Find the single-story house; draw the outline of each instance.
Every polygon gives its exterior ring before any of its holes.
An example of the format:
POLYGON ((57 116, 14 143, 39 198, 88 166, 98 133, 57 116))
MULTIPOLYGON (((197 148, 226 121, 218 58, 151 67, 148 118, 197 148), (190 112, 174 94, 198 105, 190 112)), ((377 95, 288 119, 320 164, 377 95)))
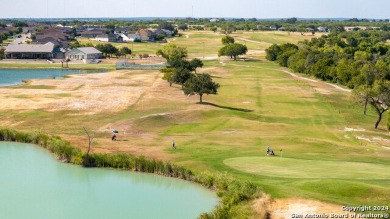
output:
POLYGON ((123 42, 129 42, 140 41, 141 39, 140 35, 136 34, 123 34, 119 35, 123 38, 123 42))
POLYGON ((43 45, 25 44, 9 44, 5 49, 5 54, 6 58, 15 59, 48 59, 55 58, 54 50, 55 46, 53 43, 49 42, 43 45))
POLYGON ((94 38, 95 41, 106 42, 123 42, 123 37, 119 35, 113 34, 101 34, 103 35, 99 35, 94 38))
POLYGON ((96 36, 104 34, 106 32, 103 30, 89 30, 81 32, 79 30, 80 34, 78 34, 82 37, 91 38, 95 38, 96 36))
POLYGON ((65 53, 65 55, 66 59, 73 60, 87 60, 98 59, 102 58, 102 52, 93 47, 78 47, 80 48, 75 48, 65 53))

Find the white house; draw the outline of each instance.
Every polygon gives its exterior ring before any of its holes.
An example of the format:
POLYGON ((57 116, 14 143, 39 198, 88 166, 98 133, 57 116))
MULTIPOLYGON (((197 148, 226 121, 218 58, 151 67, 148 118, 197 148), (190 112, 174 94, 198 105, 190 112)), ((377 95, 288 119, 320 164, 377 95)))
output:
POLYGON ((111 34, 103 34, 101 35, 97 35, 94 39, 95 41, 106 42, 123 42, 123 39, 121 35, 111 34))
POLYGON ((65 53, 65 55, 66 59, 73 60, 82 60, 86 63, 90 62, 92 60, 98 59, 102 58, 102 52, 101 52, 93 47, 80 47, 71 50, 65 53))
POLYGON ((320 32, 327 32, 327 28, 321 26, 316 29, 320 32))
POLYGON ((123 42, 128 42, 141 41, 141 36, 137 34, 122 34, 120 35, 123 39, 123 42))

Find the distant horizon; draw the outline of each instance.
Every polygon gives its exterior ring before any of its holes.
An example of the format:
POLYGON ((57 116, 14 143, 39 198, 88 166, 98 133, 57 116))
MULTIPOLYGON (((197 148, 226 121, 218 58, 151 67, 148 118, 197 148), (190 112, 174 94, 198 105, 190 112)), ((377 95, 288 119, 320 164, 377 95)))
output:
POLYGON ((241 1, 231 0, 150 0, 146 1, 128 0, 106 1, 102 0, 26 0, 0 0, 0 3, 4 9, 0 15, 0 18, 20 18, 32 19, 47 18, 127 18, 151 17, 162 18, 169 17, 173 18, 177 17, 211 18, 253 18, 268 19, 298 17, 305 18, 368 18, 385 19, 389 17, 388 8, 390 8, 390 1, 386 0, 376 0, 375 3, 364 0, 329 0, 325 1, 321 0, 245 0, 241 1))
POLYGON ((269 18, 247 17, 154 17, 147 16, 143 17, 70 17, 66 18, 62 17, 51 17, 53 18, 37 17, 25 18, 21 17, 9 18, 0 18, 0 20, 59 20, 57 21, 66 20, 66 21, 73 20, 90 20, 94 19, 99 20, 103 19, 108 20, 106 19, 121 20, 138 20, 136 19, 145 20, 154 20, 159 19, 163 20, 174 19, 226 19, 230 20, 237 19, 246 19, 246 20, 254 18, 258 20, 283 20, 291 18, 296 18, 299 20, 332 20, 337 21, 353 19, 360 19, 377 20, 375 21, 382 20, 389 20, 389 18, 378 18, 356 17, 324 17, 320 18, 310 17, 299 17, 295 16, 291 17, 269 18))

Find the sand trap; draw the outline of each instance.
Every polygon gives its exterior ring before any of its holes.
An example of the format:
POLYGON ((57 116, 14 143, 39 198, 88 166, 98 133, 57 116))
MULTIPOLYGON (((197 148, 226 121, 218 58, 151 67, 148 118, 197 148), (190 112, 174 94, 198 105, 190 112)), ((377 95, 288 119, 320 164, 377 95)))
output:
POLYGON ((271 202, 269 209, 271 219, 283 219, 292 218, 294 214, 297 215, 303 215, 303 219, 306 214, 317 214, 319 215, 324 214, 329 216, 331 214, 345 214, 349 212, 342 211, 342 206, 322 202, 314 200, 301 199, 295 198, 290 198, 288 199, 277 199, 271 202))

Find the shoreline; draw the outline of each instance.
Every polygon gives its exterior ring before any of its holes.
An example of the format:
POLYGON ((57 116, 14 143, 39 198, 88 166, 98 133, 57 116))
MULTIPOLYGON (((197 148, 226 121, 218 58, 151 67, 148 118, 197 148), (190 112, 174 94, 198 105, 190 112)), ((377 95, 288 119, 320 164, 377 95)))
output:
MULTIPOLYGON (((60 138, 61 137, 47 135, 40 132, 20 132, 10 129, 0 128, 0 141, 27 143, 33 144, 41 147, 51 153, 57 156, 59 162, 67 163, 81 166, 85 168, 105 168, 154 174, 166 177, 180 179, 197 184, 209 190, 214 191, 219 200, 218 204, 214 208, 211 212, 203 213, 197 218, 214 218, 214 215, 224 214, 231 215, 235 215, 234 207, 253 202, 257 199, 265 195, 262 191, 260 187, 247 181, 238 180, 219 173, 194 172, 187 168, 173 164, 168 161, 164 161, 146 158, 143 156, 137 157, 130 154, 117 153, 115 154, 99 154, 95 153, 87 154, 79 148, 72 145, 67 141, 60 138), (237 187, 240 188, 237 192, 237 187)), ((261 212, 267 214, 269 212, 261 212)))

